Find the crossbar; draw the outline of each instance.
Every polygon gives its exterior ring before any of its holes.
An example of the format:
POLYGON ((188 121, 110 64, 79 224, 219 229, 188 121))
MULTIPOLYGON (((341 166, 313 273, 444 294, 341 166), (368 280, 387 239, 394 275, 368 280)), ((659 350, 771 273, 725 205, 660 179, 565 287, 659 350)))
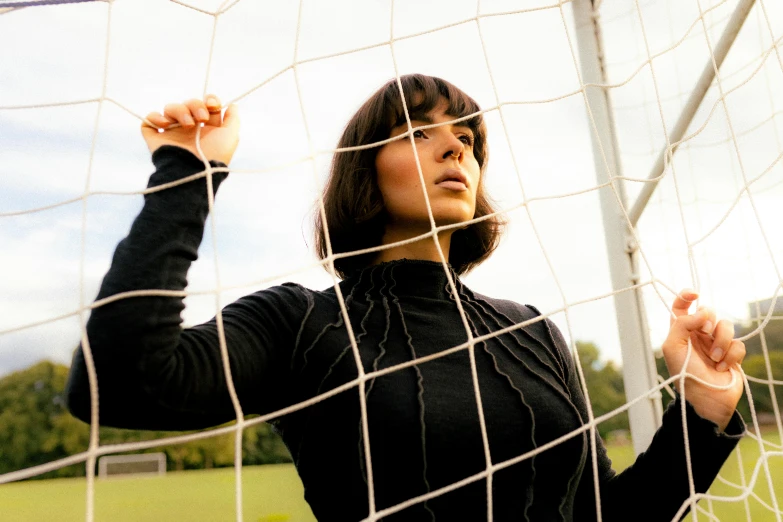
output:
POLYGON ((671 162, 672 158, 703 100, 755 2, 755 0, 741 0, 727 23, 721 36, 713 50, 713 54, 705 65, 702 72, 687 101, 675 125, 668 138, 666 146, 662 149, 648 175, 647 180, 641 190, 628 215, 632 227, 635 227, 664 172, 667 164, 671 162))

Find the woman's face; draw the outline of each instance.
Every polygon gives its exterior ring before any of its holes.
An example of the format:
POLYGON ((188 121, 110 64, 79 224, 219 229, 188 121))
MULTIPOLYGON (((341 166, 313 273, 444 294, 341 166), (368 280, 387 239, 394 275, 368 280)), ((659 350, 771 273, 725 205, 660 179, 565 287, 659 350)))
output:
MULTIPOLYGON (((440 226, 457 223, 472 219, 475 213, 476 197, 480 179, 480 167, 473 153, 474 136, 472 130, 462 122, 413 131, 413 135, 426 189, 436 224, 440 226)), ((387 226, 403 229, 410 229, 413 234, 431 229, 413 149, 410 138, 406 137, 389 143, 380 148, 375 163, 378 184, 389 219, 387 226)), ((424 118, 410 121, 413 127, 445 122, 456 119, 444 113, 448 105, 444 99, 424 118)), ((391 138, 407 132, 407 124, 392 129, 391 138)))

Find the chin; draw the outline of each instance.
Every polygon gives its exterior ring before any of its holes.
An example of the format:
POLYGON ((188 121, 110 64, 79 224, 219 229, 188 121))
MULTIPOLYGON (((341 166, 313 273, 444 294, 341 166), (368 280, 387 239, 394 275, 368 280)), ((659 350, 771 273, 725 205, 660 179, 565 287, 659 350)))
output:
POLYGON ((439 226, 445 226, 463 223, 468 220, 473 219, 473 215, 464 214, 448 213, 441 214, 434 214, 436 225, 439 226))

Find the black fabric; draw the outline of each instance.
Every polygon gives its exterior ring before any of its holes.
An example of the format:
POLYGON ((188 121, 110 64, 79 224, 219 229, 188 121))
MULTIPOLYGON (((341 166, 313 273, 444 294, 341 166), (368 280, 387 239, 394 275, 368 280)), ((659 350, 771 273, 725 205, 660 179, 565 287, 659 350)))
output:
MULTIPOLYGON (((98 375, 101 424, 138 429, 197 429, 235 419, 221 362, 216 320, 187 329, 181 329, 182 296, 128 297, 95 307, 86 327, 98 375)), ((376 510, 380 510, 478 475, 488 467, 468 349, 463 349, 366 381, 365 390, 376 510)), ((530 320, 531 324, 476 343, 473 349, 491 462, 499 465, 580 428, 587 420, 587 410, 572 359, 558 329, 533 308, 471 292, 451 271, 473 338, 530 320)), ((263 414, 304 401, 355 380, 359 374, 335 288, 315 292, 295 284, 285 284, 245 296, 221 311, 233 378, 244 414, 263 414)), ((468 334, 440 263, 400 260, 359 271, 340 284, 364 373, 386 368, 468 344, 468 334)), ((293 457, 315 516, 322 521, 354 521, 368 516, 368 491, 358 385, 274 421, 293 457)), ((127 237, 119 244, 97 300, 136 290, 183 291, 189 266, 196 258, 208 209, 205 179, 201 179, 149 194, 127 237)), ((585 430, 534 456, 495 470, 490 478, 494 521, 595 521, 596 504, 589 431, 585 430)), ((650 448, 627 470, 616 476, 597 432, 597 465, 603 520, 670 520, 689 494, 679 399, 669 408, 650 448)), ((706 490, 745 429, 737 413, 723 434, 686 404, 691 455, 697 492, 706 490)), ((487 478, 482 478, 383 518, 388 521, 478 521, 487 519, 487 478)), ((166 145, 155 153, 151 188, 204 170, 204 165, 186 150, 166 145)), ((75 353, 68 386, 68 405, 76 416, 89 422, 89 386, 82 348, 75 353)), ((212 175, 215 190, 227 175, 212 175)))

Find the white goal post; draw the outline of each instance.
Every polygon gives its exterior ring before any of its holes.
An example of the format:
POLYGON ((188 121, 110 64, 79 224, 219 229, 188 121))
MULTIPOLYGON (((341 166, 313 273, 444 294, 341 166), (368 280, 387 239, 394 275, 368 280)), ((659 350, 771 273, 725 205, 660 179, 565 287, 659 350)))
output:
POLYGON ((607 249, 613 288, 617 292, 614 297, 621 342, 625 391, 628 401, 646 395, 649 400, 634 404, 628 412, 635 454, 639 454, 647 448, 661 423, 662 409, 660 392, 648 393, 657 386, 657 374, 640 283, 639 260, 636 225, 655 188, 665 171, 665 167, 685 134, 727 54, 756 0, 740 0, 724 29, 711 57, 707 62, 667 140, 667 144, 659 154, 635 202, 629 204, 625 189, 619 152, 614 119, 609 92, 607 75, 597 2, 593 0, 574 0, 572 4, 581 64, 582 81, 585 85, 585 96, 591 122, 594 126, 591 136, 598 184, 612 183, 613 190, 600 193, 607 249))
POLYGON ((113 476, 142 475, 164 475, 166 472, 166 455, 162 452, 150 453, 102 456, 99 460, 98 464, 99 470, 99 477, 103 479, 113 476))

